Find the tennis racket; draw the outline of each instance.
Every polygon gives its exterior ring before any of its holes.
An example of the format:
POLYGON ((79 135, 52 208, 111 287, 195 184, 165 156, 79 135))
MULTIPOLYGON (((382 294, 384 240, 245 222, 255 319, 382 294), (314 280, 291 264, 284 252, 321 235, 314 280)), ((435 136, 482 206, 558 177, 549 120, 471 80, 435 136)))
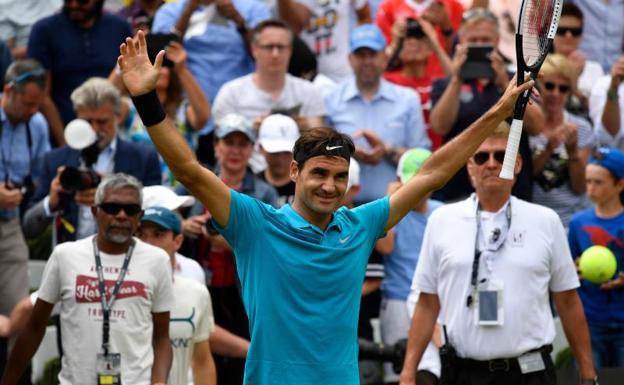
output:
MULTIPOLYGON (((548 52, 558 26, 563 0, 523 0, 522 2, 516 34, 517 84, 524 84, 525 74, 529 73, 532 80, 536 79, 542 64, 548 52)), ((514 176, 514 171, 523 125, 523 116, 532 90, 526 90, 518 99, 516 103, 502 168, 499 177, 511 180, 514 176)))

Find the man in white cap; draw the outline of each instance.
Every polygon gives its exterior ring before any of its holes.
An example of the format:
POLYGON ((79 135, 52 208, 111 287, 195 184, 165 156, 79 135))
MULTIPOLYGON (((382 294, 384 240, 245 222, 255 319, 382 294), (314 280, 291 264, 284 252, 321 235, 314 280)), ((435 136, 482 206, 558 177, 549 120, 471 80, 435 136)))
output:
POLYGON ((295 184, 290 177, 290 165, 293 159, 292 150, 296 140, 300 137, 298 125, 293 118, 282 114, 274 114, 265 118, 260 125, 258 141, 260 150, 265 159, 268 167, 257 176, 275 188, 278 195, 277 207, 280 207, 287 203, 292 203, 295 191, 295 184))

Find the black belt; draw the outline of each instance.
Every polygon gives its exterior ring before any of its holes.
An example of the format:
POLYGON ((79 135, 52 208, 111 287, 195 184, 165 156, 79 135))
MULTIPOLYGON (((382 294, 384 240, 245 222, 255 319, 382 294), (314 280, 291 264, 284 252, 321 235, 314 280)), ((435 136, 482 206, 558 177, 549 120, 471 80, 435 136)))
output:
MULTIPOLYGON (((510 358, 505 358, 486 360, 482 361, 458 357, 458 367, 474 371, 495 372, 499 371, 510 372, 520 372, 520 367, 518 361, 518 357, 510 358)), ((539 348, 528 351, 527 353, 540 352, 542 356, 545 360, 550 358, 550 353, 554 350, 551 344, 545 345, 539 348)))

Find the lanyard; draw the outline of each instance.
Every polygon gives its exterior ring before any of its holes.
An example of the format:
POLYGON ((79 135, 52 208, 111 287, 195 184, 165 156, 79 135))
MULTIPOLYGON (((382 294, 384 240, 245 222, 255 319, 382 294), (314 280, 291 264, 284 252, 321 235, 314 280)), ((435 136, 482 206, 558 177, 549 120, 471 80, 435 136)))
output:
POLYGON ((110 327, 110 311, 112 307, 125 276, 132 254, 136 242, 132 240, 125 258, 120 272, 108 302, 106 300, 106 295, 105 282, 103 274, 103 269, 97 244, 96 238, 94 235, 93 242, 94 254, 98 279, 98 286, 103 314, 103 327, 102 348, 105 355, 108 355, 110 327))
MULTIPOLYGON (((476 218, 476 230, 474 252, 474 257, 472 266, 471 279, 471 291, 467 298, 466 304, 469 308, 474 301, 474 297, 476 296, 478 275, 479 271, 479 267, 480 259, 482 252, 479 248, 479 236, 481 228, 481 210, 480 205, 481 204, 477 203, 476 218)), ((509 232, 511 228, 511 200, 509 200, 505 211, 507 222, 507 232, 509 232)))

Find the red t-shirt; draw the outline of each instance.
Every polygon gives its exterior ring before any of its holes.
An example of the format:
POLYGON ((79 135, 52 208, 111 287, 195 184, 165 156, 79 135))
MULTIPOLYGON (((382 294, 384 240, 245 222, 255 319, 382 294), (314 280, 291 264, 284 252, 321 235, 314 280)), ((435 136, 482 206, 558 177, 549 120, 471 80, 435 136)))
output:
MULTIPOLYGON (((422 12, 420 12, 406 0, 384 0, 379 7, 376 19, 376 23, 380 28, 384 34, 388 43, 392 41, 392 27, 396 21, 408 18, 420 19, 422 12)), ((462 5, 456 0, 435 0, 442 2, 450 19, 452 27, 456 33, 460 25, 464 10, 462 5)), ((441 78, 446 76, 440 63, 437 57, 432 53, 429 58, 428 67, 428 73, 434 78, 441 78)), ((447 48, 445 42, 445 37, 440 28, 436 27, 438 35, 438 40, 443 47, 447 48)))
POLYGON ((440 147, 443 141, 442 137, 434 132, 431 128, 429 122, 431 107, 430 95, 433 81, 431 76, 426 76, 418 78, 409 78, 404 76, 401 72, 401 70, 395 70, 397 71, 386 72, 383 77, 388 81, 395 84, 411 88, 418 92, 421 100, 421 103, 424 119, 427 126, 427 133, 432 142, 432 151, 433 151, 440 147))

